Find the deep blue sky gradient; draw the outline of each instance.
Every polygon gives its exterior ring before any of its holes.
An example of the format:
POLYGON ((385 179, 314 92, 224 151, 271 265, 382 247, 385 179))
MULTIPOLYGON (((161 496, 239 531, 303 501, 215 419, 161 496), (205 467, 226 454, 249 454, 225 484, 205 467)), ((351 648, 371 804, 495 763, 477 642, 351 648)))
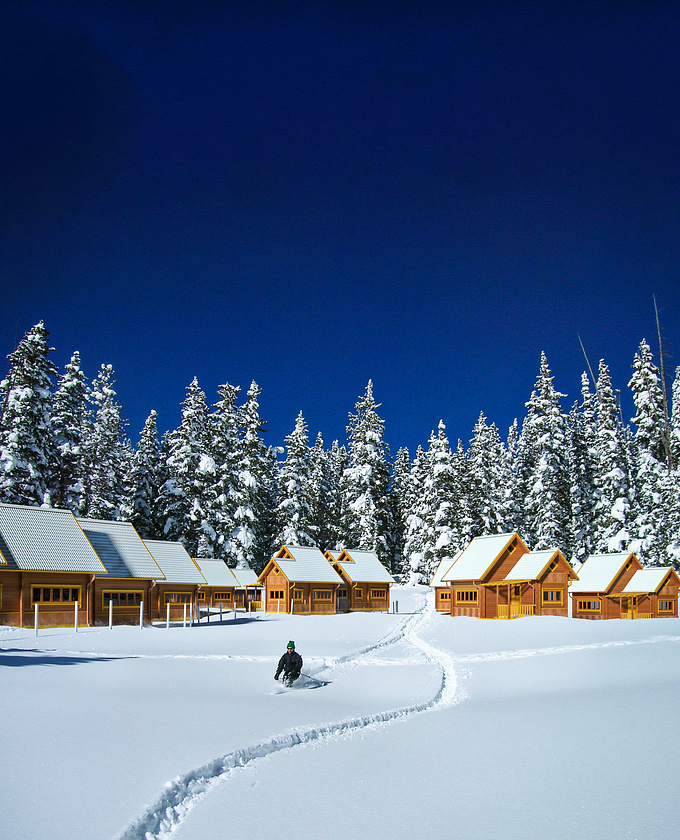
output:
POLYGON ((269 443, 282 444, 302 409, 313 437, 345 440, 346 417, 372 377, 391 448, 423 446, 442 417, 452 438, 468 441, 480 410, 505 433, 514 416, 522 418, 545 350, 566 410, 578 396, 584 361, 576 333, 581 335, 594 368, 603 357, 624 393, 639 340, 646 337, 656 350, 653 295, 657 295, 665 336, 680 365, 680 5, 660 2, 386 2, 382 3, 266 2, 10 1, 3 3, 0 54, 2 93, 0 228, 0 353, 4 357, 33 322, 46 321, 60 368, 77 348, 90 379, 102 363, 112 363, 133 441, 152 407, 158 411, 160 430, 177 426, 186 387, 195 374, 212 403, 219 383, 260 384, 269 443))

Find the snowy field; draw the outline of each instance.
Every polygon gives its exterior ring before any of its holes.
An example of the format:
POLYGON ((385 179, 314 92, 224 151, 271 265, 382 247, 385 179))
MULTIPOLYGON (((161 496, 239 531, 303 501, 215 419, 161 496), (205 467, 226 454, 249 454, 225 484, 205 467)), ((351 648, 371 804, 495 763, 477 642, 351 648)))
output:
POLYGON ((0 840, 112 840, 240 838, 354 838, 494 840, 606 839, 673 840, 679 837, 680 625, 677 620, 591 622, 547 617, 498 622, 435 615, 428 590, 396 587, 399 614, 298 617, 269 615, 189 628, 131 628, 31 631, 0 627, 0 695, 3 711, 0 774, 0 840), (326 687, 281 691, 272 674, 289 638, 305 659, 304 672, 332 681, 326 687))

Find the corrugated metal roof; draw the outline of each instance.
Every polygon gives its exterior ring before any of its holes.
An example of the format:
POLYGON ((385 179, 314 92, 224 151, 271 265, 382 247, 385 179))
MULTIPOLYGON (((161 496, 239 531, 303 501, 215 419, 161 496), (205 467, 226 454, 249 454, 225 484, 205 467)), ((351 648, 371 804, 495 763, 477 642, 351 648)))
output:
POLYGON ((479 580, 502 552, 515 535, 514 532, 504 534, 475 537, 471 542, 461 553, 456 561, 442 577, 442 581, 471 580, 479 580))
POLYGON ((197 565, 186 551, 183 545, 179 542, 144 540, 146 545, 164 575, 167 582, 185 584, 205 584, 206 582, 197 565))
POLYGON ((631 556, 630 552, 619 553, 594 555, 589 556, 578 571, 579 580, 572 583, 570 592, 575 593, 606 592, 614 579, 631 556))
POLYGON ((48 571, 106 573, 106 569, 85 536, 71 511, 52 508, 41 508, 1 503, 0 508, 0 551, 6 562, 3 568, 30 571, 48 571))
POLYGON ((444 558, 439 564, 429 585, 431 587, 436 587, 445 585, 442 579, 444 574, 448 572, 460 556, 462 552, 461 550, 452 558, 444 558))
POLYGON ((294 559, 273 558, 284 574, 290 582, 304 582, 342 584, 342 580, 333 568, 328 560, 318 548, 314 547, 286 546, 288 550, 294 559))
POLYGON ((536 580, 545 567, 557 553, 557 549, 530 552, 522 556, 504 579, 505 581, 520 580, 536 580))
POLYGON ((624 593, 651 593, 656 592, 668 574, 671 567, 649 567, 636 571, 629 583, 621 591, 624 593))
POLYGON ((77 520, 90 543, 104 564, 110 578, 162 579, 163 574, 146 546, 130 522, 108 521, 79 518, 77 520))
POLYGON ((254 570, 243 568, 235 568, 231 570, 237 582, 238 588, 244 588, 247 586, 252 586, 256 584, 258 577, 254 570))
POLYGON ((345 555, 350 557, 351 561, 344 560, 338 562, 352 582, 373 583, 395 583, 394 579, 380 561, 375 553, 358 549, 345 549, 345 555))
POLYGON ((207 583, 208 586, 227 587, 238 587, 238 582, 232 571, 223 560, 211 558, 194 558, 194 559, 207 583))

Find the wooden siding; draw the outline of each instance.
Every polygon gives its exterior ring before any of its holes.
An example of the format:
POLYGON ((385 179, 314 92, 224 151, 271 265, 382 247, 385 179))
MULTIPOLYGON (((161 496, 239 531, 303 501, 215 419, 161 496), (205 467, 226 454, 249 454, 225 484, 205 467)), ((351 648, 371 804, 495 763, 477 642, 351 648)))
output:
MULTIPOLYGON (((52 589, 79 590, 78 617, 79 626, 86 626, 90 624, 91 581, 93 576, 88 573, 80 573, 0 570, 0 586, 2 586, 2 601, 0 605, 0 624, 19 627, 32 627, 34 623, 34 604, 31 597, 33 587, 52 589)), ((39 627, 68 627, 74 625, 75 613, 75 603, 71 601, 65 602, 51 600, 45 603, 41 600, 39 604, 39 627)))
POLYGON ((489 571, 483 578, 484 582, 490 582, 496 580, 502 581, 508 576, 520 558, 528 553, 528 549, 515 537, 517 541, 514 550, 510 551, 510 546, 507 546, 489 571))
MULTIPOLYGON (((141 592, 144 605, 144 623, 150 623, 154 617, 152 586, 154 581, 143 579, 113 579, 97 577, 94 582, 90 619, 93 626, 107 626, 109 621, 109 607, 104 602, 104 593, 137 593, 141 592)), ((140 607, 138 603, 122 605, 114 603, 112 619, 114 625, 139 625, 140 607)))

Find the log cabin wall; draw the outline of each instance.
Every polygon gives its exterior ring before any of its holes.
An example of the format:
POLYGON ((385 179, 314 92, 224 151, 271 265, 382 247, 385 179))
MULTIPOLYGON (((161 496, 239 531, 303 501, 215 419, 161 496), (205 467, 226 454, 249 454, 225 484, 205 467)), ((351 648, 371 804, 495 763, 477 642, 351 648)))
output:
POLYGON ((150 624, 154 616, 154 610, 152 590, 153 581, 145 579, 112 579, 97 577, 92 588, 92 606, 91 610, 92 622, 93 626, 107 626, 109 621, 109 600, 113 600, 113 607, 112 620, 114 625, 138 625, 140 617, 140 600, 143 604, 143 621, 150 624))
POLYGON ((90 625, 89 612, 90 597, 89 586, 91 574, 87 573, 16 571, 0 571, 0 623, 18 627, 33 627, 35 617, 35 604, 38 604, 40 627, 73 627, 75 618, 75 603, 78 602, 78 622, 80 626, 90 625))
POLYGON ((485 582, 496 581, 502 581, 507 578, 519 559, 524 555, 528 553, 528 549, 524 545, 515 538, 515 541, 505 548, 500 556, 493 566, 489 573, 484 576, 485 582))
POLYGON ((274 567, 266 576, 264 590, 265 604, 264 608, 266 612, 279 612, 284 613, 290 611, 290 586, 287 579, 278 568, 274 567))

